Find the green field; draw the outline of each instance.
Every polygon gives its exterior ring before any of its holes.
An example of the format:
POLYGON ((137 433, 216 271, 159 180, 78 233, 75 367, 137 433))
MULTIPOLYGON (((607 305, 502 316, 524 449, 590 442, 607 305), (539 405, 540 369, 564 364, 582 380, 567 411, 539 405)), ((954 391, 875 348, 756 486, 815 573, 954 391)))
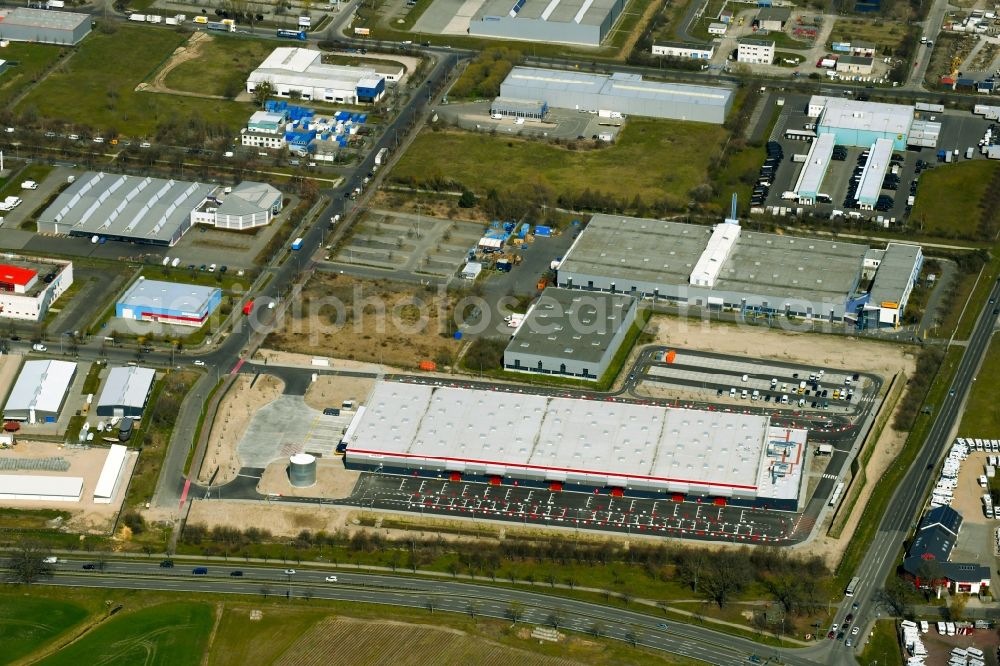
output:
POLYGON ((94 128, 109 134, 117 132, 128 136, 141 137, 153 135, 160 124, 186 118, 199 118, 206 123, 223 125, 236 131, 252 110, 250 104, 135 91, 136 85, 148 79, 185 39, 184 34, 156 28, 130 25, 117 25, 111 35, 96 30, 81 45, 65 67, 51 74, 25 97, 17 107, 17 111, 35 110, 40 116, 94 128))
POLYGON ((208 603, 194 602, 173 602, 142 609, 132 613, 124 612, 108 620, 75 642, 38 663, 47 666, 93 664, 143 664, 150 666, 155 664, 172 665, 200 663, 207 646, 214 620, 212 608, 208 603))
POLYGON ((959 431, 959 435, 968 437, 991 438, 1000 438, 1000 411, 997 407, 997 396, 1000 389, 1000 339, 994 338, 991 342, 987 355, 971 389, 959 431))
POLYGON ((23 42, 11 42, 3 51, 3 59, 8 61, 8 66, 0 76, 0 104, 6 106, 9 102, 41 75, 58 59, 63 48, 53 45, 34 44, 23 42))
POLYGON ((223 36, 212 36, 211 40, 202 41, 199 46, 199 57, 182 63, 173 69, 165 78, 166 85, 172 89, 222 96, 231 98, 243 90, 247 77, 274 48, 274 42, 223 36))
POLYGON ((18 596, 5 596, 0 606, 0 664, 10 663, 37 650, 57 636, 83 621, 88 614, 86 609, 76 604, 50 599, 29 596, 25 594, 18 596))
POLYGON ((865 664, 875 663, 888 665, 901 663, 903 659, 896 633, 894 620, 878 620, 873 630, 873 636, 867 643, 858 663, 865 664))
POLYGON ((393 180, 423 186, 447 180, 485 196, 490 190, 547 189, 555 193, 578 194, 586 190, 605 193, 630 202, 638 194, 646 204, 663 201, 673 210, 687 205, 690 190, 706 181, 709 159, 717 153, 726 133, 722 127, 710 124, 665 120, 629 119, 617 143, 605 148, 575 151, 543 141, 498 137, 463 131, 425 131, 419 135, 392 172, 393 180))
POLYGON ((993 161, 985 160, 972 160, 955 164, 938 166, 921 174, 919 188, 910 219, 914 229, 923 234, 947 237, 976 238, 981 216, 979 203, 1000 165, 993 161))

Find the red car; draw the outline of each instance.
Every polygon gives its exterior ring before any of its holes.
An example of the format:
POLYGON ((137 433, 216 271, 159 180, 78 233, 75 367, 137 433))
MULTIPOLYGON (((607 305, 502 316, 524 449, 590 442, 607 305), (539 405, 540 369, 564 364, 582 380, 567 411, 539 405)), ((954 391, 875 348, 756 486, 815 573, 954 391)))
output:
POLYGON ((828 632, 827 637, 829 639, 833 639, 835 636, 835 632, 832 630, 828 632))

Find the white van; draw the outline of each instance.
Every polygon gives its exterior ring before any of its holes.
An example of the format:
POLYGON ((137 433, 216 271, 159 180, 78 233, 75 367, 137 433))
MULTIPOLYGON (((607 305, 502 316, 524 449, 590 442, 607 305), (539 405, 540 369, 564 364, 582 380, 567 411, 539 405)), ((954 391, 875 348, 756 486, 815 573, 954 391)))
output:
POLYGON ((171 261, 170 265, 172 268, 176 268, 179 264, 180 263, 180 259, 179 258, 175 258, 171 261))
POLYGON ((730 398, 735 398, 737 393, 736 387, 732 387, 734 388, 731 388, 729 394, 730 398))
POLYGON ((786 395, 782 395, 781 398, 781 403, 787 405, 789 402, 788 396, 786 395))
POLYGON ((755 389, 752 394, 751 398, 755 401, 759 399, 760 395, 760 391, 755 389))
POLYGON ((748 376, 747 374, 743 374, 741 380, 743 382, 747 382, 748 380, 748 376))
POLYGON ((162 266, 167 266, 170 262, 171 260, 169 256, 165 256, 162 261, 162 266))

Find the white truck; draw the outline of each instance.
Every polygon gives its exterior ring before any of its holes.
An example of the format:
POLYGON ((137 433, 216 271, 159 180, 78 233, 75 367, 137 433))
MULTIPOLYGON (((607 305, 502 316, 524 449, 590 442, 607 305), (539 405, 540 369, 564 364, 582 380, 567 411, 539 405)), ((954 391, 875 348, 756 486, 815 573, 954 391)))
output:
POLYGON ((387 155, 388 149, 384 147, 377 152, 374 161, 375 165, 382 166, 385 162, 387 155))
POLYGON ((135 22, 146 22, 146 15, 144 14, 134 13, 129 15, 128 20, 135 22))

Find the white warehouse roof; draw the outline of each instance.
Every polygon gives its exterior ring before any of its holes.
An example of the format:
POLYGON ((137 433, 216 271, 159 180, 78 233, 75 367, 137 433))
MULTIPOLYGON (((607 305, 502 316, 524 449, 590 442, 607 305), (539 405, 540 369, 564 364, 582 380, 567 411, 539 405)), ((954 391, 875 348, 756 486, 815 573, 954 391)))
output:
POLYGON ((79 501, 82 494, 83 477, 29 475, 0 475, 0 499, 11 500, 59 501, 79 501))
POLYGON ((816 196, 829 167, 836 141, 835 134, 825 133, 820 135, 813 142, 808 153, 807 160, 799 176, 795 191, 797 195, 812 198, 816 196))
POLYGON ((823 109, 820 124, 825 127, 859 130, 866 130, 907 135, 913 120, 914 110, 912 106, 871 102, 815 95, 810 99, 809 106, 810 110, 823 109))
POLYGON ((878 139, 872 147, 865 164, 855 198, 858 202, 870 205, 874 205, 877 201, 881 191, 884 178, 890 162, 893 150, 893 141, 886 139, 878 139))
POLYGON ((131 407, 137 409, 143 408, 155 377, 155 369, 130 366, 111 368, 98 401, 97 407, 131 407))
POLYGON ((126 446, 116 444, 111 446, 94 491, 94 503, 108 503, 112 502, 120 484, 121 475, 127 456, 128 450, 126 446))
POLYGON ((770 427, 767 416, 666 408, 635 404, 389 382, 378 383, 353 428, 347 451, 348 461, 538 479, 732 497, 797 499, 807 431, 770 427), (767 453, 777 439, 790 445, 778 458, 767 453), (782 476, 774 473, 776 463, 789 467, 782 476))
POLYGON ((57 414, 76 371, 77 364, 73 362, 54 360, 31 360, 25 362, 4 407, 4 412, 27 412, 33 410, 40 413, 57 414))

